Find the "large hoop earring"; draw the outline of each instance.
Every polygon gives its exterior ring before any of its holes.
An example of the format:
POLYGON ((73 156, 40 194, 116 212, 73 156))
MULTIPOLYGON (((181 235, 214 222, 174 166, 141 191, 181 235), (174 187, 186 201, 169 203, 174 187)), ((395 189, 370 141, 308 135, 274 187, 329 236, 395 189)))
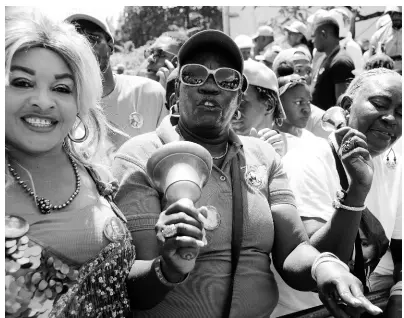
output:
POLYGON ((233 116, 233 117, 235 120, 239 120, 241 117, 241 112, 238 110, 236 110, 236 111, 233 116))
POLYGON ((276 118, 275 120, 275 124, 279 127, 281 127, 283 124, 283 119, 281 118, 276 118))
POLYGON ((173 104, 170 108, 169 113, 171 117, 179 118, 180 116, 179 112, 179 108, 178 103, 173 104))
MULTIPOLYGON (((77 138, 72 137, 71 132, 69 132, 68 137, 71 141, 77 143, 81 143, 85 141, 88 138, 89 132, 87 125, 83 122, 79 115, 77 113, 77 117, 83 125, 84 129, 84 136, 80 138, 75 139, 77 138)), ((76 128, 77 130, 77 127, 80 125, 77 125, 76 128)))

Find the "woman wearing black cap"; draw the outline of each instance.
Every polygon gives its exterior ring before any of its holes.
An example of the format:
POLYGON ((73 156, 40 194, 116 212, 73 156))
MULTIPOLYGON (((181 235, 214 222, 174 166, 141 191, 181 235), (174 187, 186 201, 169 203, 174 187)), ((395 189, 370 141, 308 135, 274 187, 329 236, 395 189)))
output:
POLYGON ((290 189, 278 155, 272 147, 257 138, 237 136, 230 127, 231 120, 240 104, 242 92, 247 88, 243 80, 243 58, 235 43, 222 32, 209 30, 195 34, 179 51, 179 79, 176 85, 180 118, 177 126, 172 126, 168 117, 155 132, 132 139, 123 145, 117 154, 113 167, 115 176, 120 180, 120 188, 116 196, 117 203, 127 217, 129 226, 137 251, 136 269, 140 274, 132 280, 134 284, 143 284, 145 291, 154 288, 157 297, 150 299, 140 293, 132 293, 132 297, 152 309, 136 312, 136 317, 268 317, 276 305, 278 296, 277 287, 270 269, 271 255, 275 266, 287 283, 300 290, 318 289, 329 309, 338 317, 344 316, 335 303, 340 296, 344 302, 356 307, 359 312, 366 311, 375 314, 382 312, 364 298, 360 290, 361 284, 333 254, 320 253, 310 245, 302 223, 297 213, 293 194, 290 189), (213 169, 207 185, 203 188, 200 200, 193 206, 185 205, 179 201, 167 207, 146 172, 146 164, 152 153, 165 144, 179 140, 186 140, 199 144, 209 151, 213 159, 213 169), (179 247, 195 247, 200 254, 195 258, 186 260, 179 257, 179 247), (172 245, 172 252, 160 254, 159 245, 172 245), (154 279, 157 270, 158 280, 154 279))

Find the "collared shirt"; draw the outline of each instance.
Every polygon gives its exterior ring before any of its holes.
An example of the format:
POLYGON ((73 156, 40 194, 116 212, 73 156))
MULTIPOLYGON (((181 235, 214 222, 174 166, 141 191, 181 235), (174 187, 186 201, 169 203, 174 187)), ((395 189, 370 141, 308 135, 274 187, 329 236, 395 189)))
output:
MULTIPOLYGON (((238 136, 230 130, 229 141, 229 149, 221 168, 214 165, 208 183, 202 190, 201 199, 194 205, 198 208, 202 206, 213 207, 217 211, 219 220, 217 227, 212 230, 206 230, 207 246, 201 248, 195 267, 186 281, 168 293, 164 300, 151 310, 136 312, 136 317, 221 317, 229 288, 231 271, 232 195, 232 183, 230 169, 232 158, 238 154, 245 165, 233 168, 241 170, 242 182, 244 218, 242 247, 235 277, 231 317, 269 317, 278 300, 278 293, 273 274, 270 269, 270 255, 274 239, 274 226, 270 207, 280 204, 289 204, 295 206, 294 197, 288 185, 288 181, 282 168, 281 159, 272 147, 257 138, 238 136)), ((156 131, 133 138, 122 146, 116 155, 113 172, 120 182, 120 188, 115 198, 118 205, 128 220, 128 226, 134 238, 135 247, 146 242, 136 240, 136 235, 142 231, 149 231, 155 235, 154 227, 165 204, 161 194, 153 187, 145 169, 147 161, 153 152, 169 142, 182 140, 175 130, 167 116, 156 131)))

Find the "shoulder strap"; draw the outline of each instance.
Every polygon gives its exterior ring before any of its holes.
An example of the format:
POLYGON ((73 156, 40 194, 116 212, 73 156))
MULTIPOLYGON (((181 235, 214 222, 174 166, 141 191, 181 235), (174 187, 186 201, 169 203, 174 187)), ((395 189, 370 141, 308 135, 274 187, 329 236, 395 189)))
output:
MULTIPOLYGON (((366 279, 363 255, 361 245, 361 241, 360 236, 358 231, 355 241, 355 255, 354 274, 362 283, 366 292, 367 292, 366 279)), ((336 165, 337 170, 340 180, 340 184, 343 190, 347 190, 349 186, 348 180, 343 166, 341 161, 337 154, 333 144, 330 141, 330 145, 332 150, 336 165)))
POLYGON ((241 186, 240 165, 240 159, 238 153, 232 160, 230 170, 232 181, 232 197, 233 201, 232 226, 231 257, 232 268, 231 275, 231 279, 230 286, 224 310, 222 317, 229 317, 232 305, 233 291, 235 275, 238 263, 243 237, 243 195, 241 186))

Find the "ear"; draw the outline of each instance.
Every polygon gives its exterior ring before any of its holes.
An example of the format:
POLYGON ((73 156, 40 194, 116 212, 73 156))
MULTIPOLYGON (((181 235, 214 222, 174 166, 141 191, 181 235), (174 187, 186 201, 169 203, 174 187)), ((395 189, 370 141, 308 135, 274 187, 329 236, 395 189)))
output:
POLYGON ((352 98, 346 95, 344 95, 341 100, 340 105, 343 109, 349 112, 350 112, 350 108, 352 104, 352 98))

